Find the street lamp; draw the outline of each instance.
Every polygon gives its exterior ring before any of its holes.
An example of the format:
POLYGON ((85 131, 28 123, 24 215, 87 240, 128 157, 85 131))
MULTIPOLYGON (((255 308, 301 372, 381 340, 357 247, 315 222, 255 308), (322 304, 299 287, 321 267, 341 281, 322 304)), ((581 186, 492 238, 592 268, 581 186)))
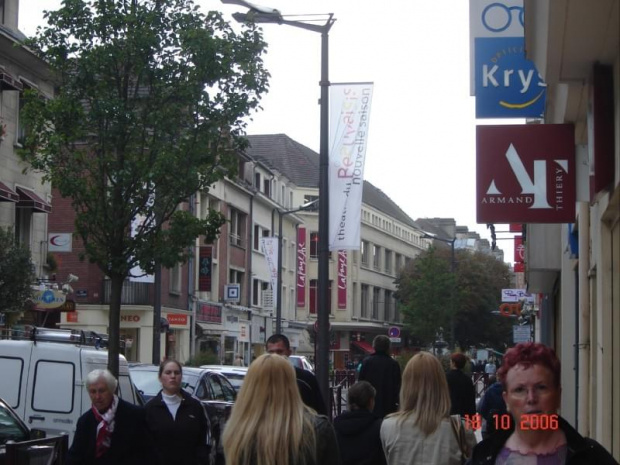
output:
MULTIPOLYGON (((422 238, 441 241, 442 242, 450 244, 451 248, 451 265, 450 269, 454 279, 454 283, 456 286, 455 266, 456 262, 455 259, 455 243, 457 236, 451 239, 443 238, 427 232, 423 232, 422 238)), ((451 340, 453 348, 455 347, 455 321, 454 314, 455 310, 454 295, 454 289, 452 289, 452 304, 451 327, 451 340)))
POLYGON ((278 229, 278 262, 276 292, 276 334, 282 334, 282 311, 281 307, 282 301, 281 291, 282 285, 282 243, 283 217, 286 215, 310 209, 320 200, 316 199, 303 205, 296 209, 283 211, 284 210, 276 209, 279 218, 278 229))
POLYGON ((235 20, 242 23, 273 23, 281 25, 286 25, 316 32, 321 33, 320 124, 319 210, 318 273, 318 295, 317 318, 318 326, 316 372, 317 381, 324 399, 329 399, 329 314, 328 305, 329 261, 329 215, 328 170, 329 166, 328 149, 329 112, 328 45, 328 34, 335 21, 332 13, 318 16, 324 16, 325 20, 324 24, 316 24, 317 15, 312 15, 312 19, 304 20, 286 20, 278 10, 270 8, 252 4, 244 0, 221 0, 222 3, 239 5, 249 9, 248 13, 236 13, 232 15, 235 20))

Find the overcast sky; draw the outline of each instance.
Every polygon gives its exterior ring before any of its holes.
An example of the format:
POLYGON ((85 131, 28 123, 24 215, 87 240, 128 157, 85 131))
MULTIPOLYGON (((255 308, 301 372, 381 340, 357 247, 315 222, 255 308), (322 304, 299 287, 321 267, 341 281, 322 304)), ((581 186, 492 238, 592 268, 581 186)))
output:
MULTIPOLYGON (((331 82, 375 82, 364 178, 383 191, 411 217, 449 217, 490 239, 486 226, 476 224, 475 197, 475 125, 491 122, 475 120, 474 98, 469 95, 469 2, 465 0, 394 0, 380 2, 367 0, 255 0, 260 4, 279 9, 283 15, 333 13, 336 21, 329 34, 329 77, 331 82)), ((267 24, 264 28, 265 40, 270 44, 264 61, 271 74, 270 91, 263 99, 263 112, 254 115, 247 134, 268 134, 283 133, 314 150, 319 152, 320 34, 292 27, 267 24)), ((20 29, 28 35, 34 34, 37 25, 43 24, 42 10, 59 8, 61 0, 21 0, 20 29)), ((196 0, 203 11, 219 9, 232 21, 231 13, 245 10, 240 6, 222 4, 215 0, 196 0)), ((497 245, 504 250, 506 261, 512 262, 512 241, 500 240, 497 245)), ((499 224, 497 230, 508 230, 499 224)))

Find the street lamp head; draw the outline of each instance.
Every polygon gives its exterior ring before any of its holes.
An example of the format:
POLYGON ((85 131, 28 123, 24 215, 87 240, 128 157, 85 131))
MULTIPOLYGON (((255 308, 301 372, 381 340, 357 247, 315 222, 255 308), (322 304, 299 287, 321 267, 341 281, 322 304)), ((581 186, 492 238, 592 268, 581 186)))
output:
POLYGON ((244 0, 221 0, 221 3, 226 4, 232 4, 242 6, 248 8, 252 12, 260 13, 268 15, 281 16, 281 12, 277 9, 254 4, 244 0))

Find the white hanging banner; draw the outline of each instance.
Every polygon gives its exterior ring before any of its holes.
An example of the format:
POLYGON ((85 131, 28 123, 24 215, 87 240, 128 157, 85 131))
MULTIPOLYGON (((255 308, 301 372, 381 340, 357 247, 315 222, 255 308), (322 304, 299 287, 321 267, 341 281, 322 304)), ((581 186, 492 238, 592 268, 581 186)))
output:
POLYGON ((278 237, 261 237, 259 240, 259 244, 262 252, 265 256, 270 274, 270 278, 273 295, 273 300, 274 306, 277 301, 277 297, 279 290, 277 285, 278 277, 278 237))
POLYGON ((329 250, 360 250, 361 211, 363 184, 363 175, 369 125, 370 110, 374 83, 347 83, 335 84, 331 83, 330 88, 330 128, 329 163, 329 250))

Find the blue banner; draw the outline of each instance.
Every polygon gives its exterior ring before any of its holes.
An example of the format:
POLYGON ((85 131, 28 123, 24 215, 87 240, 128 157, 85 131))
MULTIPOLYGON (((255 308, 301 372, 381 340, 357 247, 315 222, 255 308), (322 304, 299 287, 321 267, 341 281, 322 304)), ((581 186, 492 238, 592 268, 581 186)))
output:
POLYGON ((542 117, 544 113, 546 90, 546 86, 536 69, 533 63, 525 58, 523 37, 499 37, 495 38, 475 38, 475 78, 476 118, 509 118, 542 117))

